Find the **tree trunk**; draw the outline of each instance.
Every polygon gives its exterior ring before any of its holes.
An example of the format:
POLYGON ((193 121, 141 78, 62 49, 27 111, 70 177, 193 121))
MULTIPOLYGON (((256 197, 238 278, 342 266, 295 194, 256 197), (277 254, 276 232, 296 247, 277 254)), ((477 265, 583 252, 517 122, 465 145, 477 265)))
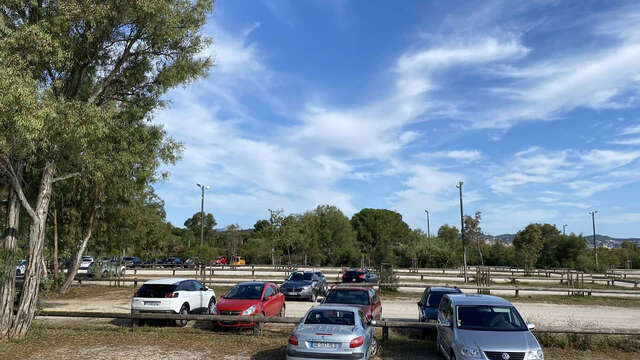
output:
POLYGON ((57 277, 59 273, 58 256, 58 236, 57 215, 57 209, 54 208, 53 216, 54 234, 54 250, 53 259, 54 277, 57 277))
POLYGON ((87 245, 92 233, 93 225, 96 211, 95 200, 94 200, 91 207, 88 219, 87 227, 86 232, 80 247, 76 255, 74 263, 72 268, 67 272, 67 276, 64 283, 62 285, 59 290, 60 294, 64 294, 69 290, 76 275, 79 269, 82 258, 87 245))
MULTIPOLYGON (((42 271, 42 261, 45 233, 45 227, 55 171, 55 164, 49 161, 44 168, 36 203, 36 207, 30 211, 31 221, 29 235, 29 253, 28 260, 22 293, 16 314, 8 334, 9 338, 22 338, 26 335, 31 326, 35 313, 42 271)), ((23 192, 15 178, 12 182, 15 191, 18 186, 19 192, 23 192)), ((21 196, 21 200, 27 205, 25 196, 21 196)))
MULTIPOLYGON (((6 338, 13 319, 13 309, 15 293, 15 281, 16 269, 12 262, 7 262, 6 277, 0 285, 0 337, 6 338)), ((16 249, 19 224, 20 204, 16 194, 10 187, 7 208, 7 213, 5 233, 2 246, 2 251, 6 254, 8 259, 12 259, 16 253, 16 249)))

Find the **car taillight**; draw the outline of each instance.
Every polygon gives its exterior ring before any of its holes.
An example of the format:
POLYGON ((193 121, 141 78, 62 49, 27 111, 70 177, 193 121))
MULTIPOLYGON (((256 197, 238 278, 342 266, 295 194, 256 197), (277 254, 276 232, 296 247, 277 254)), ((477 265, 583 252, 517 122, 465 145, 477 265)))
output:
POLYGON ((298 346, 298 340, 296 336, 292 335, 291 335, 288 340, 288 343, 291 345, 298 346))
POLYGON ((173 292, 175 293, 166 293, 164 297, 167 298, 175 298, 179 297, 179 293, 177 292, 173 292))
POLYGON ((358 276, 359 279, 364 279, 365 277, 365 275, 363 274, 361 274, 359 275, 358 276))
POLYGON ((350 344, 350 348, 357 348, 363 345, 364 343, 364 337, 361 336, 351 340, 350 344))

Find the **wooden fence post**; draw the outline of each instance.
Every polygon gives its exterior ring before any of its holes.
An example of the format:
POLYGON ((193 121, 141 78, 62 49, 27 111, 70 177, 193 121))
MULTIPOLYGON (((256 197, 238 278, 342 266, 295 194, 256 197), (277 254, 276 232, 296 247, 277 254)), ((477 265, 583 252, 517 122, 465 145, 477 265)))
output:
POLYGON ((138 325, 138 319, 135 318, 138 313, 138 311, 136 310, 132 310, 131 313, 131 320, 132 332, 136 332, 138 325))
POLYGON ((383 336, 383 342, 385 342, 389 340, 389 328, 385 326, 384 325, 382 330, 383 336))

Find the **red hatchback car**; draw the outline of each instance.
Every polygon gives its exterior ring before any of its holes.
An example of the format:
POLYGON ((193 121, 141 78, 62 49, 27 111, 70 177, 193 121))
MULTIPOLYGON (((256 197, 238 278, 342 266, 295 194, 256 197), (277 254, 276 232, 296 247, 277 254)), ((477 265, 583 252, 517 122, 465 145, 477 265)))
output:
POLYGON ((374 288, 370 287, 333 287, 328 293, 323 302, 323 304, 329 304, 352 305, 360 308, 368 319, 380 320, 382 312, 382 307, 380 298, 374 288))
MULTIPOLYGON (((244 282, 236 285, 225 294, 218 302, 216 308, 216 314, 221 315, 234 315, 245 316, 262 315, 267 317, 280 316, 285 316, 285 298, 275 283, 269 282, 244 282)), ((254 322, 220 321, 216 324, 221 327, 254 327, 254 322)))

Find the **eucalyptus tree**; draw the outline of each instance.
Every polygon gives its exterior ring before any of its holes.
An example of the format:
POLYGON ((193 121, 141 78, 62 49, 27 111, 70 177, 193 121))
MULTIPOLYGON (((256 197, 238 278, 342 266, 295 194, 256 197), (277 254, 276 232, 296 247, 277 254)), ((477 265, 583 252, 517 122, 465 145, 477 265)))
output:
MULTIPOLYGON (((119 142, 134 147, 148 131, 157 131, 149 122, 151 113, 163 105, 162 95, 172 87, 192 81, 205 74, 211 63, 209 58, 201 55, 210 40, 199 33, 213 7, 212 0, 107 0, 98 2, 86 0, 42 0, 36 1, 4 0, 0 10, 0 169, 30 222, 28 264, 21 298, 14 318, 9 314, 0 314, 0 319, 8 315, 9 320, 0 322, 0 333, 13 337, 25 337, 34 317, 41 273, 45 228, 54 183, 74 177, 98 187, 111 180, 100 176, 106 161, 116 164, 132 154, 117 152, 119 142), (24 183, 22 173, 36 181, 24 183)), ((8 298, 3 295, 0 309, 5 309, 8 298)), ((99 201, 101 191, 96 191, 95 198, 99 201)))

